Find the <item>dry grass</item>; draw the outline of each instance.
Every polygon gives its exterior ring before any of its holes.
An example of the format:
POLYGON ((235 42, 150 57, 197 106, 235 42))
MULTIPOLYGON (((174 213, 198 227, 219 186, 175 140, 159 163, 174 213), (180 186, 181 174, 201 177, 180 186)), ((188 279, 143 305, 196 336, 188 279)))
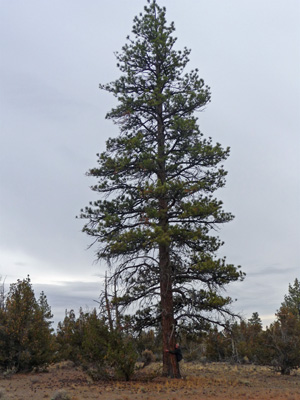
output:
POLYGON ((224 400, 228 399, 233 400, 241 399, 254 400, 300 400, 300 376, 296 374, 284 377, 274 373, 267 368, 248 365, 233 366, 228 364, 214 363, 209 364, 181 363, 182 379, 174 380, 160 377, 161 367, 160 363, 154 363, 138 371, 133 381, 129 382, 118 381, 104 382, 93 382, 85 373, 71 365, 52 366, 48 373, 30 374, 16 374, 10 379, 1 379, 0 384, 0 399, 9 400, 22 400, 26 399, 39 400, 63 399, 76 400, 91 399, 112 400, 182 400, 186 399, 195 400, 224 400))

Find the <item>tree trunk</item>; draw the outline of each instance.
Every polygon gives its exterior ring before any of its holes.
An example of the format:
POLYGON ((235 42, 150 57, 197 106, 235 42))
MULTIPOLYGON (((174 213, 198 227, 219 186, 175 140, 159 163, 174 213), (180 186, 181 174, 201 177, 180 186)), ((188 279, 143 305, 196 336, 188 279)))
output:
MULTIPOLYGON (((164 350, 174 350, 176 342, 175 339, 175 325, 173 305, 172 280, 172 271, 170 261, 170 246, 168 242, 168 213, 167 215, 168 205, 167 194, 163 191, 159 200, 159 225, 165 235, 160 239, 159 248, 160 285, 162 324, 163 354, 163 375, 175 378, 180 378, 179 366, 176 357, 164 350)), ((157 152, 158 160, 158 180, 163 186, 166 182, 165 140, 163 116, 163 107, 161 103, 156 106, 157 124, 157 140, 158 148, 157 152)), ((161 76, 160 65, 160 61, 157 57, 156 64, 156 69, 157 77, 161 76)), ((163 93, 161 88, 160 93, 163 93)))
POLYGON ((160 260, 160 279, 161 301, 162 325, 163 356, 163 376, 166 376, 174 378, 180 378, 180 372, 178 363, 175 355, 167 352, 164 350, 174 350, 176 342, 175 333, 175 324, 173 308, 172 281, 169 258, 169 250, 167 245, 160 245, 159 252, 160 260))

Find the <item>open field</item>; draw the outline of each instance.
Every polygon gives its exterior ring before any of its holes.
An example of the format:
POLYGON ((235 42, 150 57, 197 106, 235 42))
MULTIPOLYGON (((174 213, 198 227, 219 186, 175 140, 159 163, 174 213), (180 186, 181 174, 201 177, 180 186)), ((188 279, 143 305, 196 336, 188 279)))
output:
POLYGON ((112 400, 183 400, 187 399, 196 400, 205 400, 209 399, 224 400, 228 399, 267 400, 277 399, 286 400, 300 400, 300 373, 287 376, 282 376, 271 371, 265 367, 258 367, 250 365, 231 365, 223 363, 211 363, 206 365, 189 363, 181 363, 183 379, 179 380, 174 380, 162 378, 156 375, 160 368, 159 363, 155 363, 150 366, 138 372, 131 382, 116 381, 110 382, 93 382, 81 369, 62 364, 51 366, 48 373, 17 374, 0 380, 0 400, 40 400, 44 399, 71 400, 91 399, 112 400), (66 397, 56 395, 59 390, 63 390, 70 396, 66 397))

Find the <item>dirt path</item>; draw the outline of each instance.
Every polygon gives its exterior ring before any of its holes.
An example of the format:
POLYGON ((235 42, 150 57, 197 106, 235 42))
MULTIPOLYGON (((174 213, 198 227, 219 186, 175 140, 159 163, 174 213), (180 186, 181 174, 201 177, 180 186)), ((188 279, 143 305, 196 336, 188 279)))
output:
POLYGON ((52 367, 48 373, 24 374, 17 374, 8 379, 1 379, 0 384, 0 399, 7 400, 30 400, 55 399, 55 395, 59 390, 63 390, 70 396, 65 398, 56 396, 57 400, 69 399, 74 400, 90 399, 113 400, 193 400, 205 400, 209 399, 220 400, 235 400, 240 399, 255 400, 300 400, 300 375, 282 376, 276 374, 266 368, 250 366, 235 366, 215 363, 206 365, 187 363, 182 365, 183 380, 171 380, 158 377, 153 378, 153 369, 158 367, 154 366, 139 373, 132 382, 92 382, 90 378, 79 369, 73 368, 52 367), (149 374, 151 374, 153 379, 149 380, 149 374))

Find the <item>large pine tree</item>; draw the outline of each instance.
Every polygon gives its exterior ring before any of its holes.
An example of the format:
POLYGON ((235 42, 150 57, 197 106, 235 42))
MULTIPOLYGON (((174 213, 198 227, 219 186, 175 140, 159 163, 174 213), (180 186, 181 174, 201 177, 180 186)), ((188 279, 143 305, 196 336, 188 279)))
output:
MULTIPOLYGON (((99 200, 93 202, 81 212, 81 217, 89 220, 82 230, 94 238, 97 248, 97 259, 107 261, 112 268, 113 283, 117 281, 124 291, 118 300, 120 304, 129 305, 139 301, 139 309, 136 315, 137 321, 145 326, 160 323, 164 350, 174 348, 178 327, 200 329, 221 315, 232 315, 228 306, 231 302, 230 298, 222 295, 221 291, 228 283, 244 278, 238 268, 217 257, 217 252, 222 244, 216 234, 217 227, 232 220, 233 216, 222 209, 222 202, 213 197, 213 193, 225 184, 226 172, 220 164, 229 156, 229 148, 223 149, 220 144, 213 144, 211 138, 206 139, 200 131, 194 114, 210 102, 210 90, 198 76, 198 70, 184 71, 189 59, 190 50, 185 48, 181 51, 175 51, 174 23, 167 25, 165 11, 153 0, 144 8, 145 12, 134 19, 133 38, 129 37, 121 52, 116 54, 121 75, 120 79, 99 87, 111 93, 118 99, 118 105, 106 115, 120 127, 120 136, 107 140, 106 151, 98 155, 98 166, 87 173, 98 181, 91 189, 101 195, 99 200)), ((180 377, 178 365, 174 356, 163 351, 163 374, 175 377, 180 377)))

